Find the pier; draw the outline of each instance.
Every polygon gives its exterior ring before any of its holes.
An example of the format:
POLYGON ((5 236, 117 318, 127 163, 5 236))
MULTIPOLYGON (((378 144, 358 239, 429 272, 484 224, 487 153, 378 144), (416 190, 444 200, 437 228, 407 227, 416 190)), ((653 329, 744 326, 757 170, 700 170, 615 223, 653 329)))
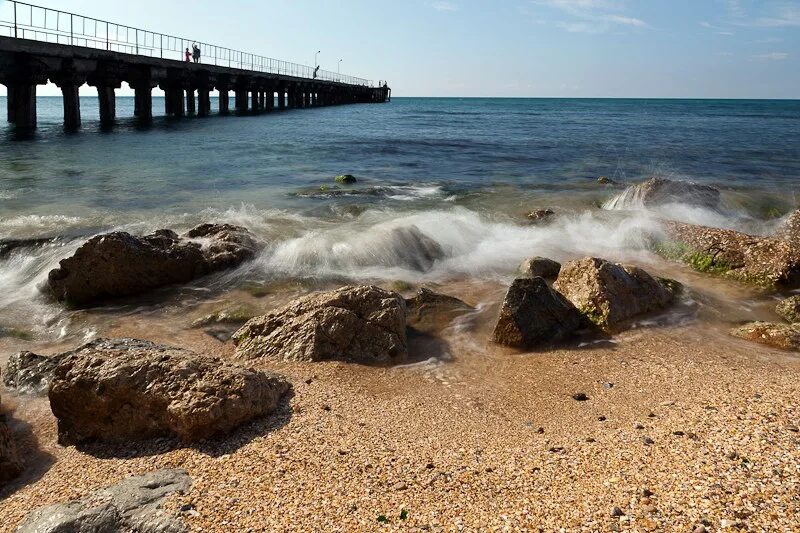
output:
POLYGON ((153 119, 153 90, 157 87, 164 91, 164 114, 173 117, 204 117, 211 114, 211 92, 219 91, 218 112, 223 115, 239 115, 270 112, 275 109, 298 109, 345 104, 389 102, 392 91, 384 81, 376 84, 368 80, 231 49, 199 41, 162 34, 70 13, 10 0, 0 6, 0 83, 7 87, 7 117, 17 130, 26 131, 34 130, 37 124, 36 101, 37 86, 50 82, 62 89, 65 130, 75 130, 81 127, 79 88, 85 84, 97 88, 101 127, 112 127, 116 118, 116 91, 126 82, 135 94, 135 117, 144 124, 153 119), (183 54, 196 43, 201 51, 200 62, 186 61, 183 54))

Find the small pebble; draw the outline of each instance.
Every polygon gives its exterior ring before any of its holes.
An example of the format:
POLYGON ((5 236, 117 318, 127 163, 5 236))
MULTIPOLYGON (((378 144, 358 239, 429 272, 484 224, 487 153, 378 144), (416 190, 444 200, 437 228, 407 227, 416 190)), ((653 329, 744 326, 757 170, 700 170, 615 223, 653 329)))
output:
POLYGON ((635 429, 638 430, 644 430, 645 428, 645 426, 640 423, 638 423, 635 425, 635 429))
POLYGON ((589 399, 587 395, 583 392, 579 392, 572 395, 572 398, 577 401, 582 402, 586 401, 589 399))
POLYGON ((621 508, 614 506, 611 512, 611 516, 614 517, 619 517, 624 516, 624 513, 621 509, 621 508))
POLYGON ((644 436, 642 440, 645 445, 649 446, 655 443, 655 441, 651 438, 647 436, 644 436))
POLYGON ((606 417, 601 415, 601 416, 598 417, 598 421, 602 422, 605 421, 606 421, 606 417))

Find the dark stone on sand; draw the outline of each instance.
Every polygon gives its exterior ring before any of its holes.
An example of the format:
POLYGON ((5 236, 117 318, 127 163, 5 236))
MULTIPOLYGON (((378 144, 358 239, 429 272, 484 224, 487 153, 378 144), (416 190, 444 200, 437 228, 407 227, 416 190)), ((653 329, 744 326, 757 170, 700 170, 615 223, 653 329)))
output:
POLYGON ((184 469, 159 470, 142 476, 127 478, 112 486, 98 490, 80 499, 41 508, 29 514, 18 527, 17 533, 106 533, 128 531, 162 533, 182 533, 188 530, 178 518, 167 514, 161 510, 164 499, 175 493, 186 493, 191 485, 191 479, 184 469))
POLYGON ((562 340, 579 328, 581 320, 577 309, 563 296, 548 286, 545 280, 539 277, 530 279, 520 278, 515 280, 508 290, 503 302, 498 320, 493 333, 493 339, 496 343, 516 348, 528 348, 562 340))
POLYGON ((60 266, 48 274, 48 286, 50 293, 58 300, 77 307, 87 306, 102 300, 139 294, 162 286, 187 282, 210 273, 236 266, 255 256, 258 245, 251 233, 244 228, 225 224, 203 224, 181 236, 169 230, 161 230, 143 237, 136 237, 124 232, 115 232, 94 237, 81 246, 74 255, 61 261, 60 266))
POLYGON ((572 397, 575 401, 584 402, 589 400, 588 396, 585 393, 581 392, 577 392, 572 395, 572 397))

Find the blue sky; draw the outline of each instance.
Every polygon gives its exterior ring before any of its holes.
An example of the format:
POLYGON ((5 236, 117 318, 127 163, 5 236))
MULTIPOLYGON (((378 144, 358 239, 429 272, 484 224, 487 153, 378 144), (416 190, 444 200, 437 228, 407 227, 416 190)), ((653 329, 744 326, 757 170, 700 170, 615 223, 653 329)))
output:
POLYGON ((399 0, 394 2, 369 0, 227 0, 160 1, 56 0, 32 0, 38 4, 311 65, 318 49, 322 68, 336 71, 338 59, 342 57, 342 72, 373 79, 388 79, 396 96, 534 96, 800 98, 800 0, 399 0))

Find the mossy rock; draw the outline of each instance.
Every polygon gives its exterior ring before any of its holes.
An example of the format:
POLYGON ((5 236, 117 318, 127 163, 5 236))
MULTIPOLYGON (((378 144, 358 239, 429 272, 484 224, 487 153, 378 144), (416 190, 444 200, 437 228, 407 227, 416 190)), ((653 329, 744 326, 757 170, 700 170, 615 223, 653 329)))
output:
POLYGON ((343 174, 345 175, 339 175, 335 177, 335 181, 336 183, 345 184, 354 184, 358 181, 357 180, 354 175, 347 174, 343 174))
POLYGON ((795 295, 784 300, 779 303, 776 308, 776 312, 789 323, 800 323, 800 295, 795 295))
POLYGON ((597 180, 598 183, 604 185, 612 184, 615 182, 609 178, 605 176, 600 176, 597 180))

